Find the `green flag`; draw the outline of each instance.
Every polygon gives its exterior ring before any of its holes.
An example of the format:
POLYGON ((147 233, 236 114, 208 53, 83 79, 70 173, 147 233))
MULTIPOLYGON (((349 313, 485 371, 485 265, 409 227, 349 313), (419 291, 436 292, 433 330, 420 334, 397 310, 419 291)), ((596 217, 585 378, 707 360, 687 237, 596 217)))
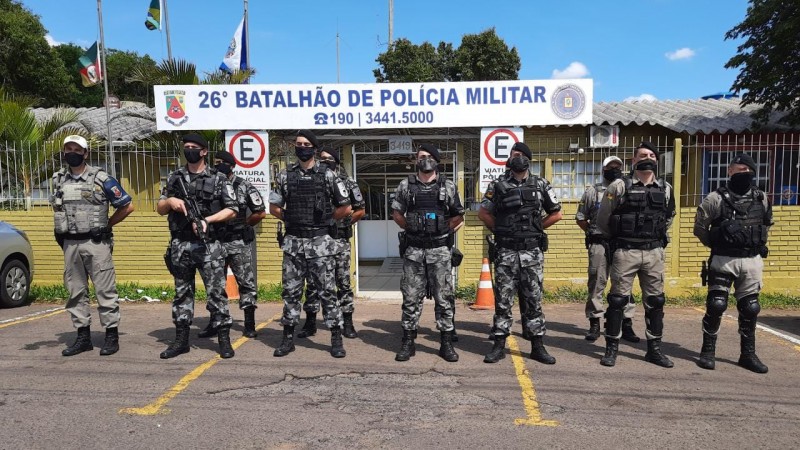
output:
POLYGON ((80 69, 80 73, 84 87, 90 87, 102 81, 102 72, 98 54, 97 41, 87 50, 87 52, 79 58, 78 65, 80 69))
POLYGON ((147 18, 145 22, 146 27, 151 30, 161 29, 161 8, 162 10, 161 0, 151 0, 150 6, 148 10, 147 18))

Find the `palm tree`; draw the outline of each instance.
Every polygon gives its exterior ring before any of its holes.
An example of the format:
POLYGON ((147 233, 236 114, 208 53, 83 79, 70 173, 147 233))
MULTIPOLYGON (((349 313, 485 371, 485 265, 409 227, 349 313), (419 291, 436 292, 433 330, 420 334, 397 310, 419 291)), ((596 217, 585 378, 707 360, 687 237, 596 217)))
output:
POLYGON ((78 114, 75 110, 67 108, 57 108, 52 115, 40 123, 30 109, 36 102, 30 98, 9 94, 0 87, 0 174, 2 174, 2 184, 0 188, 4 193, 3 197, 30 198, 33 186, 38 186, 51 175, 47 168, 57 165, 55 161, 61 149, 61 142, 67 135, 80 133, 84 130, 71 124, 78 122, 78 114))

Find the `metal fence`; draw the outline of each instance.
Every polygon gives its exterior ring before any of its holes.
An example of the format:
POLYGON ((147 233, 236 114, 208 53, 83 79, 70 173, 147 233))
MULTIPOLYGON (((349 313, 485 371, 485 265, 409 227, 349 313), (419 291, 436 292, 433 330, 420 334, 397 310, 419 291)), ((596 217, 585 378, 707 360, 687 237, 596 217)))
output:
MULTIPOLYGON (((682 142, 680 175, 681 181, 680 205, 695 206, 707 195, 726 181, 728 163, 734 155, 744 152, 751 154, 758 164, 757 183, 775 205, 798 205, 798 187, 800 183, 800 133, 774 133, 770 134, 740 134, 680 136, 622 136, 617 147, 591 147, 587 137, 535 135, 525 138, 533 153, 531 172, 549 180, 562 201, 578 201, 586 186, 602 181, 602 159, 614 154, 624 161, 623 172, 629 171, 634 149, 643 139, 657 145, 660 154, 659 175, 674 185, 675 138, 680 137, 682 142)), ((89 163, 115 174, 126 191, 134 198, 137 208, 154 208, 167 175, 181 163, 181 150, 178 145, 155 142, 117 144, 90 149, 89 163), (109 168, 110 154, 113 149, 115 166, 109 168)), ((50 180, 53 174, 62 167, 60 143, 46 142, 41 144, 0 142, 0 210, 21 210, 47 206, 52 189, 50 180)), ((474 210, 478 209, 481 199, 477 186, 481 149, 477 141, 464 143, 465 205, 474 210)), ((278 170, 278 161, 288 162, 293 151, 289 143, 271 142, 272 175, 278 170)))

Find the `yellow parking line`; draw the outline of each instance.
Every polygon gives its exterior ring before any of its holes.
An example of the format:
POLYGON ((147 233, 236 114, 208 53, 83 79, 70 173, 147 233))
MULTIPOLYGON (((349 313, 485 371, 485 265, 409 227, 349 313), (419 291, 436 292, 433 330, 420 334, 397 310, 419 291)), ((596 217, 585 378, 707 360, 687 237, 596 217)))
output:
MULTIPOLYGON (((187 388, 195 380, 221 360, 220 355, 215 355, 214 357, 194 369, 182 378, 173 386, 153 402, 141 408, 123 408, 119 410, 119 414, 138 415, 144 415, 144 416, 169 413, 168 409, 164 408, 169 402, 187 388)), ((257 326, 255 330, 261 330, 282 316, 282 313, 278 313, 266 321, 257 326)), ((235 350, 251 339, 243 336, 235 341, 232 346, 235 350)))
POLYGON ((32 321, 56 315, 62 313, 66 311, 65 309, 59 309, 59 310, 47 313, 47 314, 36 315, 34 316, 22 317, 12 321, 0 324, 0 329, 11 326, 32 321))
POLYGON ((532 380, 527 370, 516 340, 513 336, 509 335, 507 341, 514 366, 518 382, 520 386, 524 406, 528 417, 515 419, 515 425, 543 426, 554 427, 559 425, 558 421, 550 420, 543 420, 541 416, 540 407, 532 380))

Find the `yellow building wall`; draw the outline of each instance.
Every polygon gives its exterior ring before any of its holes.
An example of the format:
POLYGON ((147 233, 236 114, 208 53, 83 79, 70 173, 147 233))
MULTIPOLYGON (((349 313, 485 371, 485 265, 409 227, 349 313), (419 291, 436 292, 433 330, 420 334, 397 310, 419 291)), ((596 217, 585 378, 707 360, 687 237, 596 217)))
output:
MULTIPOLYGON (((143 285, 169 285, 173 283, 173 279, 164 265, 163 256, 169 237, 166 217, 151 211, 136 211, 114 229, 115 239, 114 257, 118 282, 133 282, 143 285)), ((0 220, 8 222, 27 233, 31 241, 34 252, 35 264, 35 276, 34 283, 43 285, 63 283, 63 253, 54 240, 52 211, 48 208, 38 208, 30 211, 0 211, 0 220)), ((277 220, 270 216, 257 228, 258 282, 263 283, 280 282, 282 256, 275 239, 275 233, 277 220)))

